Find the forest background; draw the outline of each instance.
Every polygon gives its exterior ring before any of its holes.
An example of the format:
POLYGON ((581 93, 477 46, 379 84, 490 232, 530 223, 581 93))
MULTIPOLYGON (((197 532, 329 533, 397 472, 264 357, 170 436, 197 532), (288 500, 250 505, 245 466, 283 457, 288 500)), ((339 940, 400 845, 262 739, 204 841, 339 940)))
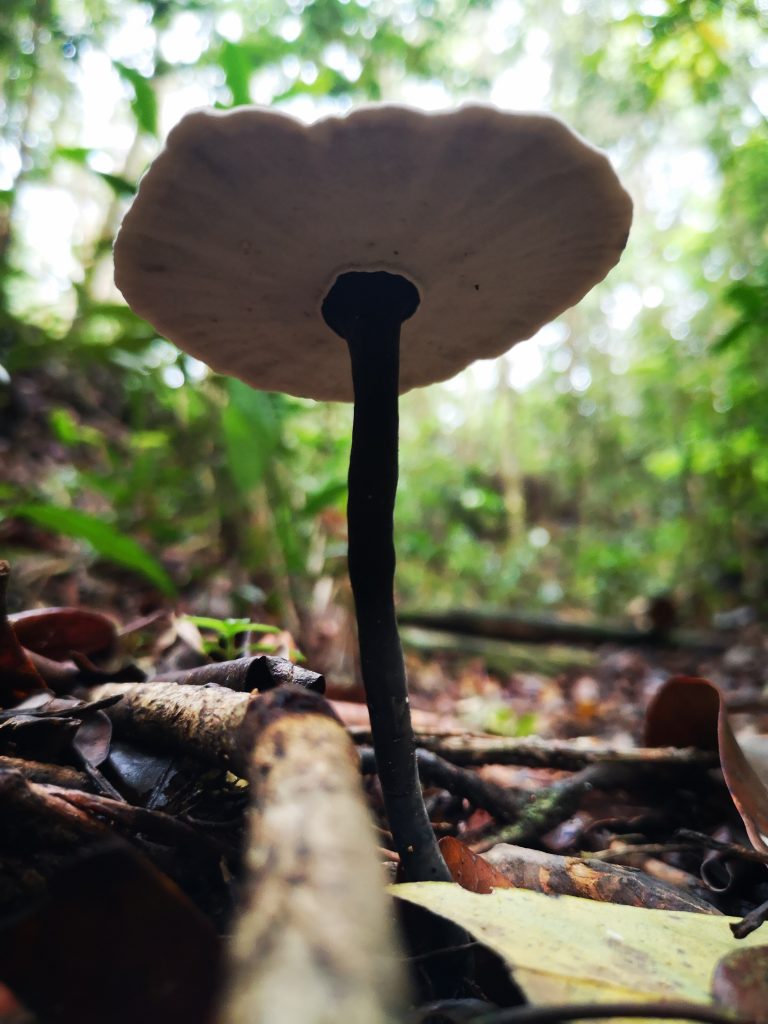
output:
POLYGON ((492 605, 620 618, 636 595, 672 594, 684 623, 708 622, 712 612, 747 603, 762 611, 768 604, 768 362, 764 355, 768 316, 768 2, 640 0, 217 0, 2 0, 0 33, 0 551, 15 564, 15 585, 31 601, 103 603, 103 579, 118 579, 136 608, 165 595, 200 613, 271 616, 299 632, 303 617, 344 599, 346 470, 352 407, 260 393, 216 375, 166 342, 128 310, 112 282, 111 244, 138 181, 172 125, 190 108, 257 103, 310 119, 375 99, 437 109, 472 100, 557 114, 610 156, 635 202, 635 224, 622 263, 579 306, 498 361, 479 363, 449 383, 410 393, 401 402, 401 484, 397 507, 398 591, 403 604, 432 607, 492 605))

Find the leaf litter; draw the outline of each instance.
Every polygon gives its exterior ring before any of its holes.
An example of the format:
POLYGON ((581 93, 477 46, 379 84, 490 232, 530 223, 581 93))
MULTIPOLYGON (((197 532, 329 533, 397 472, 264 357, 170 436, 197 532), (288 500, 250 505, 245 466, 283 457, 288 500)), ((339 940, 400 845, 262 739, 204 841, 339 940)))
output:
MULTIPOLYGON (((397 898, 444 914, 504 961, 521 992, 533 1003, 687 1000, 758 1022, 768 943, 756 920, 737 942, 739 919, 758 912, 768 897, 764 863, 748 857, 744 842, 765 853, 767 794, 729 723, 728 659, 670 657, 663 668, 634 652, 608 650, 555 675, 492 671, 477 657, 408 654, 418 737, 433 753, 422 759, 422 776, 434 825, 458 885, 394 886, 397 898), (497 842, 504 828, 519 828, 527 821, 523 846, 497 842), (717 887, 704 865, 715 857, 728 881, 717 887), (712 668, 720 688, 697 673, 712 668), (502 736, 477 732, 477 720, 502 736)), ((322 661, 299 664, 268 652, 223 661, 184 641, 188 630, 151 615, 122 631, 116 619, 72 606, 0 616, 0 685, 4 686, 0 730, 0 774, 5 778, 0 813, 14 823, 0 846, 0 912, 14 949, 0 977, 42 1019, 87 1021, 93 993, 103 1019, 120 1020, 118 985, 90 952, 62 996, 58 978, 35 975, 36 996, 20 965, 40 957, 41 913, 71 921, 73 901, 88 908, 94 898, 72 883, 86 852, 97 875, 102 842, 116 843, 106 900, 114 906, 136 891, 135 913, 98 926, 113 951, 127 934, 141 934, 143 910, 161 882, 168 916, 195 937, 202 919, 209 936, 228 931, 241 875, 247 783, 226 764, 201 760, 198 752, 150 743, 143 734, 114 736, 108 700, 92 700, 91 687, 107 680, 178 679, 181 685, 266 691, 288 683, 323 691, 322 661), (131 660, 143 631, 151 639, 138 667, 131 660), (76 787, 68 804, 56 789, 60 782, 76 787)), ((476 970, 471 996, 463 990, 467 1013, 473 999, 486 1008, 510 1004, 488 972, 476 970)), ((353 701, 333 704, 358 740, 364 767, 366 711, 353 701)), ((162 932, 155 949, 169 980, 182 971, 182 955, 162 932)), ((176 1020, 150 984, 142 991, 144 1019, 176 1020)), ((205 939, 211 960, 197 981, 214 991, 220 940, 205 939)), ((365 785, 369 806, 387 835, 376 777, 369 773, 365 785)), ((146 973, 146 962, 121 953, 121 971, 146 973)), ((207 995, 184 1020, 206 1020, 207 995)), ((760 700, 747 747, 754 751, 760 700)), ((418 947, 424 920, 407 939, 418 947)), ((417 976, 416 1000, 430 997, 417 976)), ((391 869, 396 858, 386 848, 381 855, 391 869)), ((238 641, 234 624, 226 644, 238 641)), ((290 636, 281 650, 297 648, 290 636)))

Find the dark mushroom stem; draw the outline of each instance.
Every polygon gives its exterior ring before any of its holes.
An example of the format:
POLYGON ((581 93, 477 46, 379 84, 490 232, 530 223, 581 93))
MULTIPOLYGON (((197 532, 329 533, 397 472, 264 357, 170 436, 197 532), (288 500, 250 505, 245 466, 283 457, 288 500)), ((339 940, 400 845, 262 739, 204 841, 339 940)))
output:
POLYGON ((426 812, 417 771, 406 678, 395 612, 393 586, 396 560, 393 537, 393 518, 398 476, 398 433, 399 357, 401 324, 419 307, 417 287, 403 277, 385 272, 351 272, 340 275, 324 300, 322 311, 326 323, 347 342, 351 359, 355 403, 348 494, 349 571, 356 609, 362 674, 371 721, 372 737, 388 821, 407 881, 451 880, 426 812))

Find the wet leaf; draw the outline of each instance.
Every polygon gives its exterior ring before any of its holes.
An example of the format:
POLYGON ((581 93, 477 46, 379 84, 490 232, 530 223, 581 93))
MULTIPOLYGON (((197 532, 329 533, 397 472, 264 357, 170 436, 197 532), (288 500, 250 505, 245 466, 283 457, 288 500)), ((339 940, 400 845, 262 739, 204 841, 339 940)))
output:
POLYGON ((724 700, 720 690, 710 681, 699 677, 677 676, 666 681, 655 696, 648 709, 646 718, 645 743, 649 746, 698 746, 704 749, 718 749, 723 775, 734 803, 743 821, 750 840, 757 850, 768 854, 768 790, 750 764, 740 746, 730 725, 724 700))
POLYGON ((438 844, 454 881, 464 888, 474 893, 489 894, 496 888, 512 888, 512 883, 480 855, 469 849, 464 843, 453 837, 444 837, 438 844))
POLYGON ((389 887, 395 896, 454 921, 503 958, 514 973, 514 979, 533 1003, 592 1002, 682 1000, 709 1005, 711 976, 721 957, 735 949, 760 946, 757 935, 737 942, 728 929, 732 918, 614 905, 568 896, 553 897, 520 889, 500 889, 488 895, 475 894, 451 883, 406 883, 389 887))
POLYGON ((712 993, 715 1004, 721 1006, 735 1015, 751 1021, 755 1024, 768 1024, 768 945, 745 949, 739 948, 727 954, 717 965, 712 984, 712 993))

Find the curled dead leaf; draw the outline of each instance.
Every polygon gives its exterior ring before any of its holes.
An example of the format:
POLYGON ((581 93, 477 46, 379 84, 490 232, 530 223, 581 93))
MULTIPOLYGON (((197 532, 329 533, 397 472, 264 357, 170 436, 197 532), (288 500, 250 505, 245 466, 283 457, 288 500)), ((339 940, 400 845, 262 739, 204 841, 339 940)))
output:
POLYGON ((718 750, 724 778, 734 803, 742 819, 750 840, 757 850, 768 854, 768 790, 750 764, 741 748, 730 724, 724 698, 718 687, 708 680, 699 677, 678 676, 668 679, 656 694, 647 711, 645 731, 645 745, 652 746, 698 747, 718 750))

